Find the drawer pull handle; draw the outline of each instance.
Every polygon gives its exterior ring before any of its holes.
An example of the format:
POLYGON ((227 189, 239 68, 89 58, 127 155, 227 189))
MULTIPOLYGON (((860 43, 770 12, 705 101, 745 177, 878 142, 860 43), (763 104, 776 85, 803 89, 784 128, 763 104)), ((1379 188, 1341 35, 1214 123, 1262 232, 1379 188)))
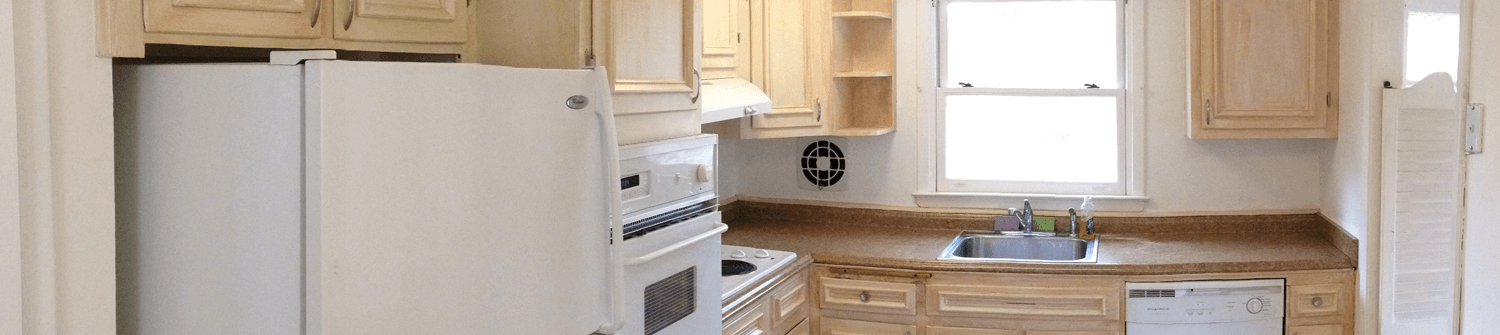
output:
POLYGON ((863 302, 869 302, 870 297, 869 296, 869 292, 867 291, 862 291, 859 296, 860 301, 863 302))
POLYGON ((1311 300, 1311 304, 1315 307, 1322 307, 1324 303, 1323 299, 1320 297, 1315 297, 1311 300))

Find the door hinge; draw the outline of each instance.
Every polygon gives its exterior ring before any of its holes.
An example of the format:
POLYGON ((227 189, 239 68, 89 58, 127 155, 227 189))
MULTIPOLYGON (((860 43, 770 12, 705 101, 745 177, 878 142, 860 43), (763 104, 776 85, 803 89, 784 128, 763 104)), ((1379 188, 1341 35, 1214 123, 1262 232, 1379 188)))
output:
POLYGON ((937 6, 937 0, 931 0, 930 3, 931 3, 931 7, 936 8, 937 6))

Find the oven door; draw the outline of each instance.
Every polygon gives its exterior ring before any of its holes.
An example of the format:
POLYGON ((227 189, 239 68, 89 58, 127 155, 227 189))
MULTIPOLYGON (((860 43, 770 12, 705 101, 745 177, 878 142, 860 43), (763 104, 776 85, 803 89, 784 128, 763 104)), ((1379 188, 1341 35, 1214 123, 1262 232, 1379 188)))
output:
POLYGON ((692 335, 715 334, 721 332, 720 263, 721 234, 728 229, 721 221, 721 213, 715 211, 622 242, 625 281, 626 325, 620 334, 629 335, 692 335))

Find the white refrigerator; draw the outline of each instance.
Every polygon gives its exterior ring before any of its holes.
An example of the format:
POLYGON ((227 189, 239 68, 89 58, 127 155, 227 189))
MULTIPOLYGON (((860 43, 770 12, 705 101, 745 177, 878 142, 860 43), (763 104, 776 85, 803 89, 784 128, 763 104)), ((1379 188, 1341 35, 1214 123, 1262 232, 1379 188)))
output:
POLYGON ((311 60, 295 65, 248 64, 117 65, 115 72, 117 133, 119 321, 121 334, 569 334, 611 333, 619 327, 619 264, 610 245, 619 245, 619 173, 609 91, 605 71, 524 69, 470 64, 311 60))

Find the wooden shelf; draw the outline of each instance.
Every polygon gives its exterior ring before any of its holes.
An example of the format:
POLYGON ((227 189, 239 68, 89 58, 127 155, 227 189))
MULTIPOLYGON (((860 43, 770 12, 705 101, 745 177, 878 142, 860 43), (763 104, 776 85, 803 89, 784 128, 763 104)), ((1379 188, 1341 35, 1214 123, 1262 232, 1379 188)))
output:
POLYGON ((833 136, 848 137, 877 136, 887 134, 893 132, 895 128, 847 128, 837 129, 833 132, 833 136))
POLYGON ((834 12, 833 17, 837 19, 883 19, 887 20, 892 19, 892 14, 886 12, 872 11, 844 11, 840 12, 834 12))
POLYGON ((838 78, 872 78, 891 77, 893 73, 881 71, 852 71, 850 72, 837 72, 833 73, 833 77, 838 78))

